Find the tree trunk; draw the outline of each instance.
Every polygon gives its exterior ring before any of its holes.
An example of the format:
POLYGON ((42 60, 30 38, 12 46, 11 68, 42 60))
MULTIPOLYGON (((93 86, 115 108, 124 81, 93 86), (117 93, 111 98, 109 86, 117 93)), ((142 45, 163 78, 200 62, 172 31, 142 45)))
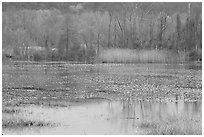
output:
POLYGON ((100 34, 98 32, 98 36, 97 47, 97 63, 99 63, 99 49, 100 43, 99 38, 100 40, 100 34))
POLYGON ((117 29, 116 24, 115 22, 114 35, 114 47, 116 47, 116 42, 117 36, 116 32, 117 34, 117 29))
POLYGON ((123 47, 125 47, 127 43, 126 42, 127 39, 125 38, 127 37, 126 34, 126 12, 124 10, 123 21, 123 47))
POLYGON ((86 40, 85 45, 85 50, 84 48, 85 57, 84 59, 86 60, 84 60, 86 65, 87 61, 87 50, 88 44, 86 40))
POLYGON ((134 47, 135 45, 135 41, 137 37, 137 28, 136 24, 137 26, 136 21, 136 19, 133 15, 133 35, 132 33, 133 39, 132 37, 133 48, 136 48, 134 47))
POLYGON ((68 32, 69 34, 68 26, 67 29, 67 39, 66 52, 66 60, 68 60, 68 53, 69 41, 69 37, 68 32))
POLYGON ((133 21, 132 17, 133 13, 131 13, 130 16, 130 38, 129 42, 130 40, 129 44, 129 48, 133 49, 132 48, 133 46, 132 45, 133 41, 132 43, 133 39, 133 21))
POLYGON ((113 13, 109 12, 109 18, 110 16, 109 24, 108 37, 108 47, 112 46, 111 45, 111 41, 110 38, 111 28, 112 18, 112 14, 113 13))
MULTIPOLYGON (((121 30, 122 39, 122 43, 124 40, 124 36, 123 29, 120 22, 117 17, 116 17, 118 24, 121 30)), ((122 45, 123 47, 123 44, 122 45)))
POLYGON ((45 37, 45 51, 46 49, 45 53, 46 51, 45 60, 48 59, 49 48, 48 43, 48 37, 47 36, 43 36, 45 37))
POLYGON ((153 28, 154 26, 152 20, 150 23, 150 42, 149 40, 150 49, 152 49, 153 39, 153 28))

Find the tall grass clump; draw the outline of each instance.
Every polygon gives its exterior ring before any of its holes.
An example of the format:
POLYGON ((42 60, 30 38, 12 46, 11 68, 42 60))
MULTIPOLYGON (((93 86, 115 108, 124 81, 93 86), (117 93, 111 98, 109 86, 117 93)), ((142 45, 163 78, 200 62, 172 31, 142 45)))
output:
POLYGON ((148 121, 146 120, 142 122, 139 124, 139 128, 143 130, 144 132, 144 134, 155 135, 202 135, 202 121, 201 116, 194 116, 190 118, 186 115, 178 115, 176 116, 172 116, 162 120, 163 121, 148 121))
POLYGON ((159 51, 153 50, 141 50, 123 49, 107 49, 100 53, 99 57, 102 62, 113 63, 181 63, 185 61, 185 54, 181 53, 174 53, 173 51, 163 50, 157 50, 159 51))

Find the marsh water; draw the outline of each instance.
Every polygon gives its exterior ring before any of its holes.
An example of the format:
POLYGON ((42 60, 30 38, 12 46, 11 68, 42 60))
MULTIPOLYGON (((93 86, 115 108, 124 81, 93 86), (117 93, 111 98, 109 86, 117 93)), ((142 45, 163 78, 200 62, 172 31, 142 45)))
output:
POLYGON ((166 102, 160 103, 156 102, 138 101, 129 100, 125 101, 116 101, 96 100, 91 102, 83 104, 68 108, 52 108, 52 109, 44 107, 28 107, 27 110, 35 112, 34 116, 42 115, 44 118, 56 123, 60 123, 60 125, 55 127, 37 127, 17 128, 13 129, 5 130, 4 134, 67 134, 142 134, 146 132, 142 128, 138 126, 142 121, 151 121, 158 120, 162 122, 167 118, 172 117, 179 115, 187 115, 190 117, 197 116, 201 114, 202 102, 194 102, 190 103, 184 102, 166 102))
POLYGON ((100 66, 88 65, 88 66, 79 64, 75 65, 61 65, 57 64, 35 65, 31 64, 23 65, 16 64, 14 65, 9 65, 3 69, 3 94, 3 107, 12 108, 21 110, 18 114, 11 114, 3 113, 3 118, 8 117, 19 117, 22 119, 28 119, 45 121, 56 124, 53 126, 28 126, 3 128, 3 134, 147 134, 147 127, 140 125, 144 122, 155 122, 164 123, 172 119, 183 117, 190 119, 197 117, 202 120, 202 103, 200 90, 201 90, 201 68, 196 66, 166 65, 128 65, 128 67, 124 65, 100 66), (181 81, 188 78, 188 87, 181 81), (193 92, 193 97, 185 95, 190 92, 193 92), (162 88, 172 87, 169 89, 162 89, 162 88), (177 90, 180 85, 179 94, 177 90), (19 78, 17 83, 15 78, 19 78), (171 83, 176 81, 181 83, 171 83), (136 94, 137 90, 141 92, 136 94), (171 91, 175 89, 175 93, 171 91), (163 92, 158 94, 158 91, 163 92))

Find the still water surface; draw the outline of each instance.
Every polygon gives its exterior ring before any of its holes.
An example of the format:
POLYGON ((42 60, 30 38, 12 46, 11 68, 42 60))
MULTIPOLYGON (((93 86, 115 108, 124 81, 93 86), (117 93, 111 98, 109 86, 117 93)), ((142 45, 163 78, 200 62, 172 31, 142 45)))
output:
POLYGON ((85 103, 79 103, 74 105, 67 108, 51 108, 32 106, 25 109, 28 111, 32 111, 34 117, 41 115, 42 119, 48 120, 48 118, 50 122, 58 123, 59 125, 54 127, 26 128, 19 129, 5 130, 4 134, 5 133, 12 134, 143 134, 143 130, 138 126, 141 122, 146 121, 164 121, 170 117, 175 117, 179 115, 186 115, 190 118, 195 116, 199 116, 202 112, 202 102, 182 102, 184 101, 174 102, 167 101, 165 102, 143 101, 139 100, 111 101, 99 99, 91 99, 85 103))

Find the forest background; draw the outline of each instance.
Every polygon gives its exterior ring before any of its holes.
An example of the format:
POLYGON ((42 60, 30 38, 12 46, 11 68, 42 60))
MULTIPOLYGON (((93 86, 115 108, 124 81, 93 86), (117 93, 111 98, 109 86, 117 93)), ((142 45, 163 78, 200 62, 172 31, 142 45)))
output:
POLYGON ((198 61, 202 61, 202 3, 154 2, 155 3, 147 2, 140 3, 138 2, 129 2, 125 3, 117 2, 110 2, 106 3, 96 2, 81 2, 77 3, 67 2, 68 3, 61 2, 57 3, 53 2, 48 3, 40 2, 25 3, 15 2, 2 2, 2 45, 3 61, 10 59, 14 60, 45 61, 73 61, 86 63, 105 62, 112 62, 139 63, 143 62, 152 63, 164 63, 198 61))

